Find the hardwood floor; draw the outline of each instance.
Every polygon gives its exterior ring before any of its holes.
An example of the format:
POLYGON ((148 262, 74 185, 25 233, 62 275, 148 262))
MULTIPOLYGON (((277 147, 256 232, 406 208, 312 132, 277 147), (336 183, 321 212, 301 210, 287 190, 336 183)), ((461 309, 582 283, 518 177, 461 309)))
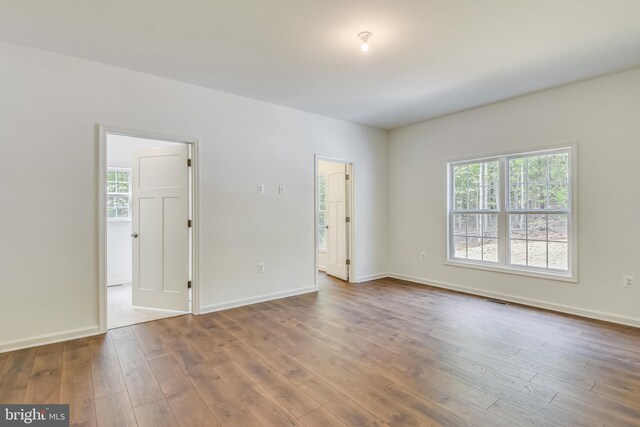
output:
POLYGON ((322 276, 321 292, 200 316, 180 316, 113 330, 107 335, 0 354, 0 403, 71 403, 72 425, 83 426, 307 426, 512 426, 516 425, 567 426, 640 426, 640 330, 513 305, 502 306, 484 299, 395 280, 381 280, 353 286, 322 276))

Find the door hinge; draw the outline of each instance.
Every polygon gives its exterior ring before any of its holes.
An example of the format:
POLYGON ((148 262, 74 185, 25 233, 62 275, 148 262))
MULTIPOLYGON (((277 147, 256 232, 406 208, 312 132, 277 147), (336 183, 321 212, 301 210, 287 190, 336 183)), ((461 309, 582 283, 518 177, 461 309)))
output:
POLYGON ((346 264, 348 267, 351 263, 351 260, 349 259, 346 260, 346 264))
POLYGON ((345 175, 345 180, 350 180, 350 175, 348 174, 345 175))
POLYGON ((346 217, 346 219, 345 219, 347 223, 350 223, 351 222, 351 218, 350 217, 346 217))
POLYGON ((188 228, 191 228, 192 226, 192 220, 189 219, 187 222, 188 226, 188 228))
POLYGON ((190 289, 192 288, 192 283, 193 282, 189 281, 187 283, 187 288, 190 289))
POLYGON ((192 161, 189 157, 189 159, 187 159, 187 166, 190 167, 192 166, 192 161))

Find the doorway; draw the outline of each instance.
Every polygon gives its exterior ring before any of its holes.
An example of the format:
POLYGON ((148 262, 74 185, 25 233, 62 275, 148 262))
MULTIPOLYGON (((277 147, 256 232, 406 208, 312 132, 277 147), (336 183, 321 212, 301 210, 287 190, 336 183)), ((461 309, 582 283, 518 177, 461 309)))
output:
POLYGON ((102 331, 158 319, 191 313, 194 300, 194 180, 195 142, 179 138, 157 136, 148 133, 100 128, 101 174, 100 181, 102 192, 100 207, 101 223, 101 260, 100 325, 102 331))
POLYGON ((355 283, 354 267, 355 263, 353 238, 355 222, 353 204, 353 175, 354 163, 348 160, 326 157, 316 156, 316 223, 315 227, 316 231, 316 284, 318 271, 324 272, 329 275, 344 281, 355 283))

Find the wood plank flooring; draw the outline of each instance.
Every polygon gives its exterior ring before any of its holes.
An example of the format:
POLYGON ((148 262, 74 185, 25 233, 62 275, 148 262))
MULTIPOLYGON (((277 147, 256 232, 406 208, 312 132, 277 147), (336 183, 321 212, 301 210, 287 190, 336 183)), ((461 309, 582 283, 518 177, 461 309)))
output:
POLYGON ((350 286, 322 275, 320 292, 199 316, 180 316, 113 330, 106 335, 0 354, 0 403, 71 403, 72 426, 236 426, 240 427, 287 426, 640 426, 640 330, 514 305, 499 305, 480 298, 389 279, 350 286))

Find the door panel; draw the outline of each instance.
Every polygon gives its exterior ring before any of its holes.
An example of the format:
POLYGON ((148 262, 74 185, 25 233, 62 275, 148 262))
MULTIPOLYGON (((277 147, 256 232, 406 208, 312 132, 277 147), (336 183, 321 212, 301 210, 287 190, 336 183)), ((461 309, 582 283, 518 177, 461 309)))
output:
POLYGON ((185 143, 141 150, 134 155, 133 170, 133 236, 137 235, 133 240, 133 305, 153 308, 185 311, 189 310, 189 230, 187 225, 189 205, 189 179, 187 162, 188 149, 185 143))
POLYGON ((327 218, 329 227, 327 231, 327 274, 337 277, 344 280, 348 280, 348 268, 346 264, 346 196, 345 165, 340 164, 331 172, 327 176, 327 202, 327 218))

